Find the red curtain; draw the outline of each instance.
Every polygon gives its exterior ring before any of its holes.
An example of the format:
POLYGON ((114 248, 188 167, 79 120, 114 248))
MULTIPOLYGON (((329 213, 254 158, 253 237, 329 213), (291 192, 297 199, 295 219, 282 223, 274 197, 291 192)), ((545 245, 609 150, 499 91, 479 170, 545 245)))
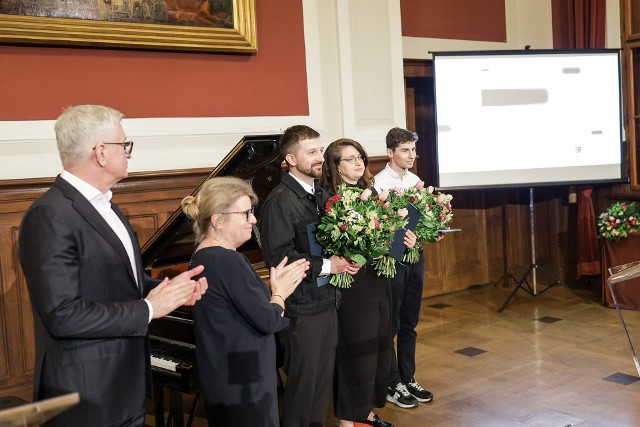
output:
POLYGON ((605 48, 606 0, 552 0, 552 15, 553 37, 554 49, 605 48))
POLYGON ((598 275, 601 273, 600 254, 599 242, 597 237, 595 216, 593 204, 591 196, 593 189, 591 185, 584 187, 579 187, 577 196, 578 208, 577 241, 577 252, 578 276, 598 275))
MULTIPOLYGON (((552 20, 554 49, 605 48, 606 0, 552 0, 552 20)), ((593 190, 592 186, 578 188, 577 261, 578 265, 577 271, 578 277, 601 274, 599 242, 597 236, 595 215, 591 195, 593 190)))

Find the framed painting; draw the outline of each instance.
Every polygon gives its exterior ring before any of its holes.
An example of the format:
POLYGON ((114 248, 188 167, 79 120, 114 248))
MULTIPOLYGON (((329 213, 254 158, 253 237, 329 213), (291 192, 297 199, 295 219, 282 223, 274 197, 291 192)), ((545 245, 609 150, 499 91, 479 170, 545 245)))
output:
POLYGON ((56 45, 138 49, 196 51, 215 51, 239 53, 257 53, 255 0, 0 0, 0 42, 15 44, 56 45))

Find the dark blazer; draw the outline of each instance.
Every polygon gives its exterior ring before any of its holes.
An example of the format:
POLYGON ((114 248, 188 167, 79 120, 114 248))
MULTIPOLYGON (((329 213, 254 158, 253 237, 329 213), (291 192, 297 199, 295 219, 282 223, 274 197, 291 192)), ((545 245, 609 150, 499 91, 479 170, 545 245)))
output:
POLYGON ((38 400, 72 392, 79 392, 82 402, 54 418, 50 425, 69 426, 118 426, 136 424, 145 413, 145 392, 150 393, 151 388, 148 343, 148 305, 141 299, 158 283, 143 272, 137 235, 117 207, 112 206, 127 228, 132 240, 138 269, 134 272, 122 243, 90 202, 65 180, 58 177, 51 188, 28 209, 22 221, 19 240, 19 258, 25 275, 33 309, 36 345, 34 399, 38 400), (134 279, 134 274, 138 278, 139 288, 134 279))
POLYGON ((320 213, 329 196, 316 184, 315 189, 315 197, 306 191, 288 172, 284 172, 280 183, 270 192, 261 209, 260 216, 260 230, 263 256, 266 264, 270 267, 274 267, 287 255, 289 263, 304 257, 310 261, 310 268, 305 278, 290 297, 286 301, 286 317, 295 317, 316 314, 337 306, 339 302, 339 293, 334 286, 328 285, 318 287, 316 280, 321 272, 323 260, 321 256, 311 254, 308 231, 307 226, 320 223, 320 213))

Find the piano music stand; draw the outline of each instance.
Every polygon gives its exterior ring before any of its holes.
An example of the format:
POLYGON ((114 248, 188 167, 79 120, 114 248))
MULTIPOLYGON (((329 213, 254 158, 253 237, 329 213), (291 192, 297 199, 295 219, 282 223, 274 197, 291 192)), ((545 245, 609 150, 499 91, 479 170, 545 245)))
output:
POLYGON ((631 339, 618 302, 615 290, 615 286, 621 282, 640 276, 640 261, 637 261, 619 266, 612 267, 608 269, 610 276, 607 281, 612 297, 616 309, 629 344, 635 366, 639 376, 640 376, 640 364, 634 349, 633 344, 631 339))
POLYGON ((61 396, 16 406, 6 409, 0 411, 0 427, 24 427, 39 426, 80 401, 79 393, 71 393, 61 396))

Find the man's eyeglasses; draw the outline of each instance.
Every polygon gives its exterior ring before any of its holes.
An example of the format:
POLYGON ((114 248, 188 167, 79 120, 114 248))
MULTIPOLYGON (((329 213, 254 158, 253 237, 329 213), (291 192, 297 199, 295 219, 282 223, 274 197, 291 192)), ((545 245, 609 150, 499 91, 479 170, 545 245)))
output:
POLYGON ((356 160, 360 162, 360 163, 364 163, 365 159, 363 156, 359 156, 355 157, 350 157, 342 159, 340 159, 340 161, 344 161, 350 164, 355 164, 356 160))
MULTIPOLYGON (((102 144, 109 145, 119 145, 123 147, 125 154, 131 154, 131 153, 133 149, 134 142, 132 141, 127 141, 120 143, 116 143, 106 142, 102 144)), ((95 150, 96 146, 92 148, 95 150)))
POLYGON ((251 216, 254 216, 254 209, 252 206, 252 208, 246 211, 225 212, 219 214, 240 214, 244 215, 246 221, 249 221, 251 218, 251 216))

